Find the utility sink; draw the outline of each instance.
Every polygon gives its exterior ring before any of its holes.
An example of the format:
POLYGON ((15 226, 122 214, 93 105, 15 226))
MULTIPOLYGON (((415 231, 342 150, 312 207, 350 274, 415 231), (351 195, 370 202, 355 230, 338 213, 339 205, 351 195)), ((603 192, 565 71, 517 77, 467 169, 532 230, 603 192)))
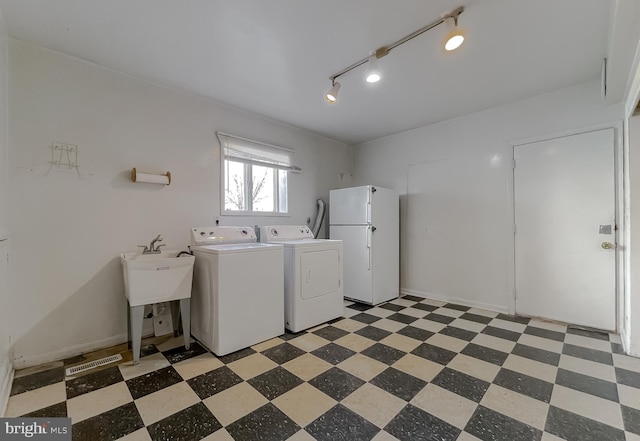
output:
POLYGON ((125 294, 131 307, 182 299, 191 297, 192 280, 195 257, 186 253, 177 258, 178 251, 167 250, 157 254, 143 254, 139 252, 129 252, 121 254, 121 262, 123 266, 125 289, 125 294))
MULTIPOLYGON (((144 254, 140 252, 121 253, 121 260, 124 274, 125 294, 129 302, 128 315, 129 339, 132 345, 133 359, 134 364, 139 363, 144 311, 145 305, 149 304, 179 300, 179 311, 183 322, 185 348, 190 349, 190 301, 195 257, 186 253, 177 258, 179 252, 166 250, 156 253, 144 254)), ((177 316, 173 326, 176 333, 177 316)), ((172 302, 173 306, 178 302, 172 302)))

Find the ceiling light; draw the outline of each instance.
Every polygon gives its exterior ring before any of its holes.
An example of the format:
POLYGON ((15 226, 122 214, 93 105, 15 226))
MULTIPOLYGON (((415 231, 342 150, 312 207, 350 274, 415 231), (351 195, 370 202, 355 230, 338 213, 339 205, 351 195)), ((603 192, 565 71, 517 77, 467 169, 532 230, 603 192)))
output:
POLYGON ((464 41, 464 36, 461 30, 457 26, 457 17, 448 16, 445 20, 445 25, 449 30, 449 31, 445 39, 445 44, 444 46, 445 50, 450 51, 457 49, 464 41))
POLYGON ((366 77, 366 81, 369 83, 373 83, 378 82, 381 78, 377 63, 377 58, 375 54, 373 54, 368 58, 369 68, 366 77))
POLYGON ((331 104, 335 104, 337 102, 338 94, 341 84, 338 82, 333 81, 332 84, 332 88, 326 93, 325 97, 327 101, 331 104))
POLYGON ((457 20, 459 15, 464 11, 464 7, 459 7, 451 12, 446 14, 438 20, 421 28, 393 43, 379 48, 373 52, 367 57, 357 61, 351 65, 333 75, 329 78, 332 83, 332 88, 326 93, 325 97, 328 102, 334 104, 337 100, 337 96, 340 86, 336 79, 350 71, 366 63, 369 63, 368 69, 366 77, 367 82, 376 82, 380 80, 380 74, 377 68, 377 60, 387 55, 393 49, 420 35, 425 32, 438 26, 446 22, 453 29, 448 35, 447 42, 445 46, 446 50, 450 51, 460 46, 464 38, 461 31, 457 27, 457 20))

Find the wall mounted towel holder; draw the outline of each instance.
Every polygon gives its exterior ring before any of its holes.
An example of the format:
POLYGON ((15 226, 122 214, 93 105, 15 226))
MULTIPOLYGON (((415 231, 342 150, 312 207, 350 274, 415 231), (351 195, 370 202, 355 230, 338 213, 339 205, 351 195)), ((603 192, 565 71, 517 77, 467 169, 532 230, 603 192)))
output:
POLYGON ((170 185, 171 181, 171 174, 168 170, 165 174, 153 174, 137 172, 135 166, 131 171, 131 180, 134 182, 153 183, 166 185, 170 185))

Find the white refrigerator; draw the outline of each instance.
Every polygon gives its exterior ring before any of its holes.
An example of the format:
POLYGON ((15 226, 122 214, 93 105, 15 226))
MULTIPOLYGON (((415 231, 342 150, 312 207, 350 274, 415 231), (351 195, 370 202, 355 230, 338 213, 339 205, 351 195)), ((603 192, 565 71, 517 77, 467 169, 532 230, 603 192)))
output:
POLYGON ((375 305, 398 297, 399 293, 399 196, 394 190, 368 185, 330 191, 329 223, 330 227, 330 238, 343 240, 343 287, 344 297, 360 302, 375 305))

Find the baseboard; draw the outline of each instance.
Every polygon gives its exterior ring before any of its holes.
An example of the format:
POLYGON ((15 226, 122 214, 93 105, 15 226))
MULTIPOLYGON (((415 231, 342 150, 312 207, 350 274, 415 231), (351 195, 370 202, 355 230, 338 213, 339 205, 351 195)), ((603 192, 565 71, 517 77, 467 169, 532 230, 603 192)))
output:
POLYGON ((13 366, 16 370, 61 360, 86 353, 116 345, 126 342, 128 337, 126 333, 99 340, 66 347, 49 352, 40 354, 17 356, 13 361, 13 366))
POLYGON ((501 313, 508 313, 508 307, 501 306, 478 302, 472 300, 437 294, 409 289, 404 288, 400 290, 401 295, 412 295, 428 299, 441 301, 449 303, 454 303, 466 306, 478 308, 501 313))
POLYGON ((0 417, 4 416, 5 412, 8 402, 10 394, 14 374, 14 370, 12 365, 8 357, 4 357, 0 365, 0 417))
POLYGON ((627 329, 623 328, 620 333, 623 349, 624 353, 630 356, 635 357, 640 357, 640 346, 637 342, 635 343, 631 341, 631 337, 628 332, 627 329))
POLYGON ((623 350, 628 356, 630 352, 630 344, 626 329, 622 328, 620 334, 623 350))
MULTIPOLYGON (((66 347, 53 351, 45 353, 25 356, 16 356, 13 361, 13 366, 16 370, 30 367, 61 360, 97 350, 106 348, 127 342, 128 337, 127 333, 114 336, 99 340, 66 347)), ((144 338, 154 335, 152 320, 144 320, 142 336, 144 338)))

